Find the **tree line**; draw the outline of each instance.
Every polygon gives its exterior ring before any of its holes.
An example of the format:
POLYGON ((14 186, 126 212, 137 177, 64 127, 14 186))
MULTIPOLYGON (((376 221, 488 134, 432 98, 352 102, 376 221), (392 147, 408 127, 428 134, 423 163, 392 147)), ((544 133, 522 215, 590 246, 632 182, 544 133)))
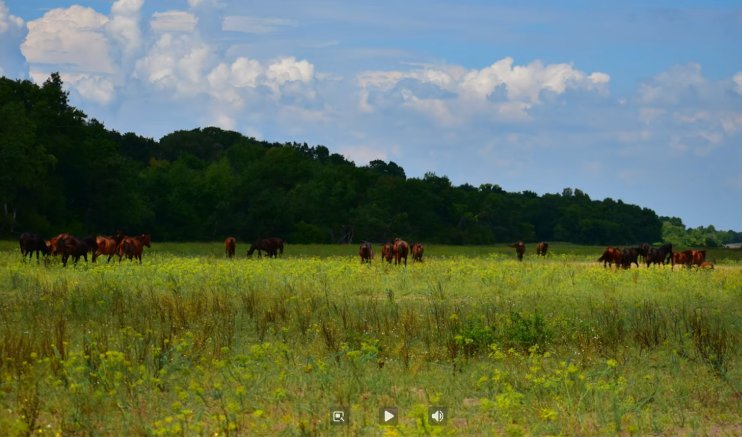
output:
POLYGON ((625 244, 661 241, 663 223, 654 211, 614 199, 594 200, 579 189, 566 188, 560 193, 538 195, 533 192, 507 192, 496 184, 454 186, 447 177, 429 173, 420 178, 407 177, 403 168, 393 162, 377 160, 360 167, 322 145, 309 146, 305 143, 272 143, 213 127, 168 133, 158 141, 132 133, 117 133, 70 105, 60 77, 55 72, 40 86, 29 81, 0 78, 0 232, 5 237, 29 230, 48 235, 63 231, 81 234, 110 233, 119 228, 131 233, 149 231, 155 240, 185 241, 222 239, 229 234, 244 240, 277 234, 291 243, 329 243, 386 240, 395 236, 441 244, 488 244, 500 242, 548 240, 592 244, 625 244))

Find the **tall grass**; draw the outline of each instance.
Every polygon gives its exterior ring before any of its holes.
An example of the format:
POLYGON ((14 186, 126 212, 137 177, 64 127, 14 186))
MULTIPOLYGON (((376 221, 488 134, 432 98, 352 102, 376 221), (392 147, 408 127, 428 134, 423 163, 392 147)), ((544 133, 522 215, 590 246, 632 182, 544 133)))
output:
POLYGON ((383 264, 361 265, 357 257, 332 255, 335 246, 302 253, 298 247, 293 258, 227 260, 211 246, 163 245, 145 254, 144 264, 106 262, 63 268, 55 260, 49 263, 23 262, 17 252, 0 252, 0 427, 12 436, 34 433, 90 434, 221 435, 329 434, 339 430, 329 424, 329 405, 348 405, 352 410, 348 433, 453 434, 674 434, 713 429, 733 433, 740 430, 740 336, 742 330, 742 272, 736 263, 711 271, 653 269, 609 270, 587 262, 588 255, 556 254, 543 260, 530 257, 520 264, 510 252, 464 256, 454 251, 426 252, 426 262, 402 267, 383 264), (448 405, 452 424, 438 429, 427 422, 427 405, 448 405), (400 407, 400 426, 390 429, 377 424, 378 407, 391 405, 400 407))

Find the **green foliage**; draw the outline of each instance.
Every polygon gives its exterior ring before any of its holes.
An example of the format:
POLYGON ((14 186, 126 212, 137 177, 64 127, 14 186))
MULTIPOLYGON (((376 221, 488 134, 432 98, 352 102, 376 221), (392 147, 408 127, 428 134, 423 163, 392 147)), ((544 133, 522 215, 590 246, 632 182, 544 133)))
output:
POLYGON ((675 218, 661 217, 662 223, 662 237, 664 241, 672 243, 676 247, 710 247, 708 248, 721 247, 723 244, 730 243, 742 242, 742 233, 731 231, 717 231, 713 225, 706 227, 701 226, 694 228, 686 228, 679 218, 675 218))
POLYGON ((496 242, 559 240, 590 244, 630 244, 660 241, 662 225, 653 211, 610 199, 593 200, 582 190, 567 188, 561 194, 509 193, 492 184, 454 186, 447 177, 428 172, 421 178, 408 178, 403 168, 393 162, 375 160, 360 168, 322 145, 311 147, 304 143, 268 143, 215 127, 173 132, 158 140, 107 130, 102 124, 70 106, 59 75, 54 74, 40 87, 28 81, 0 80, 0 116, 4 121, 0 129, 0 235, 12 235, 27 230, 49 235, 64 231, 76 233, 150 232, 157 240, 216 240, 232 234, 243 241, 274 234, 290 241, 322 243, 387 240, 397 236, 434 243, 455 244, 490 244, 496 242))

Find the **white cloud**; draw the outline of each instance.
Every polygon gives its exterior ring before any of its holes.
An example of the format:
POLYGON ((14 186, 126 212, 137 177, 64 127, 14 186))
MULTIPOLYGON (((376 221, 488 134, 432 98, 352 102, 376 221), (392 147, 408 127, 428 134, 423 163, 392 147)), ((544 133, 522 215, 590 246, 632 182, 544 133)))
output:
POLYGON ((268 66, 266 73, 266 77, 270 83, 274 83, 278 85, 296 81, 307 83, 313 79, 314 73, 314 66, 306 60, 297 61, 294 57, 288 57, 280 59, 268 66))
POLYGON ((296 26, 296 22, 291 20, 276 18, 262 18, 246 16, 227 16, 223 19, 222 26, 222 30, 227 31, 239 32, 257 34, 261 34, 275 32, 284 27, 291 26, 296 26))
POLYGON ((735 84, 735 90, 738 94, 742 95, 742 70, 734 75, 732 80, 735 84))
POLYGON ((118 0, 112 5, 111 12, 111 20, 106 26, 112 38, 117 41, 122 48, 124 55, 131 55, 141 47, 141 32, 139 24, 140 16, 140 10, 145 0, 118 0))
POLYGON ((4 1, 0 0, 0 35, 7 33, 21 31, 24 24, 24 20, 11 14, 4 1))
POLYGON ((158 88, 174 90, 178 96, 196 95, 206 90, 206 74, 213 62, 212 48, 190 35, 175 35, 165 32, 150 49, 147 54, 136 62, 134 77, 154 85, 158 88))
POLYGON ((196 16, 186 11, 172 10, 171 11, 161 12, 155 12, 152 17, 150 24, 153 30, 160 32, 192 32, 195 30, 198 20, 196 16))
POLYGON ((667 71, 660 73, 650 80, 641 85, 639 91, 639 102, 644 105, 653 104, 674 104, 678 103, 685 92, 695 89, 697 91, 706 87, 707 83, 702 73, 700 64, 690 63, 685 65, 680 65, 674 66, 667 71))
POLYGON ((466 106, 470 112, 492 112, 508 119, 520 119, 527 118, 529 109, 541 103, 541 92, 548 91, 557 94, 563 94, 569 89, 582 89, 604 93, 611 78, 606 73, 596 72, 588 74, 575 69, 569 64, 553 64, 545 65, 540 61, 536 60, 525 66, 514 65, 512 58, 506 57, 485 68, 470 70, 455 66, 431 67, 408 71, 373 71, 360 73, 357 78, 360 89, 359 109, 363 112, 370 112, 374 109, 369 99, 373 91, 389 92, 400 86, 401 82, 407 80, 436 87, 440 91, 448 93, 449 98, 432 101, 402 86, 408 96, 402 95, 404 102, 411 102, 409 93, 433 105, 410 105, 433 115, 440 120, 450 120, 449 114, 460 111, 446 107, 452 105, 466 106), (497 102, 489 102, 501 87, 505 98, 497 102))
POLYGON ((263 74, 263 68, 260 62, 242 57, 240 57, 231 65, 231 84, 236 87, 249 87, 254 88, 257 86, 259 77, 263 74))
POLYGON ((28 62, 32 64, 56 64, 69 67, 77 71, 104 73, 111 73, 115 69, 110 54, 109 42, 103 28, 109 22, 109 18, 92 9, 75 5, 67 9, 53 9, 49 11, 42 17, 28 23, 29 32, 21 47, 22 52, 28 62))

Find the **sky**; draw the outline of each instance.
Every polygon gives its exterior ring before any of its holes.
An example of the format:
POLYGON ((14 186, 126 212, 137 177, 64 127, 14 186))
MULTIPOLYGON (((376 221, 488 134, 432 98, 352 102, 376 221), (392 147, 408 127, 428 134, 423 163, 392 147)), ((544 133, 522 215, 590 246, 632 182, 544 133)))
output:
POLYGON ((400 164, 409 177, 421 177, 427 172, 449 177, 454 184, 497 184, 507 190, 557 194, 567 187, 579 188, 595 199, 612 198, 650 208, 661 215, 680 217, 688 227, 714 225, 718 229, 742 229, 742 1, 544 1, 424 0, 357 2, 342 0, 284 1, 190 0, 44 1, 0 0, 0 75, 42 83, 53 72, 60 72, 74 105, 115 131, 136 133, 157 139, 172 131, 217 126, 269 141, 321 144, 363 166, 375 158, 400 164))

